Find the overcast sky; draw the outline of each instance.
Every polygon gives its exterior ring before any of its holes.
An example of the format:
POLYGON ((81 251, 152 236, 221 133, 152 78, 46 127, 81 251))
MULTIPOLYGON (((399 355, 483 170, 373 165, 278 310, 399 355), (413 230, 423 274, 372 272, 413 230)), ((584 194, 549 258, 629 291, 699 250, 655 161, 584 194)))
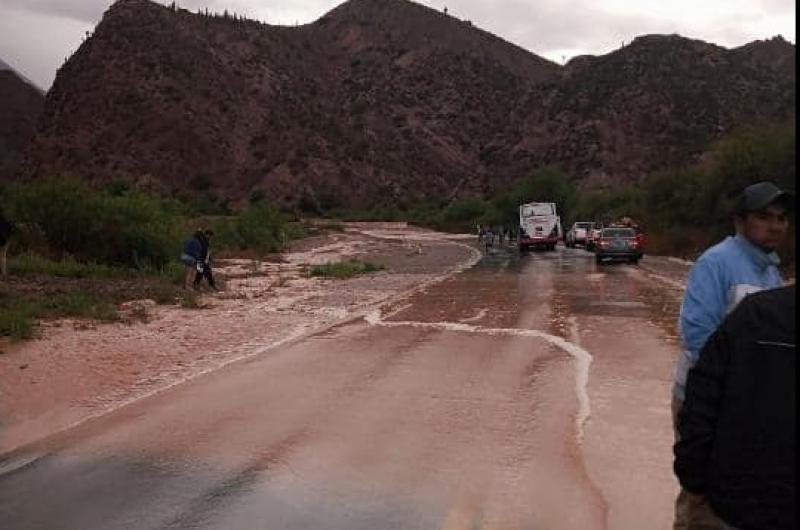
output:
MULTIPOLYGON (((422 4, 438 9, 446 6, 451 14, 498 35, 533 52, 558 62, 580 54, 600 54, 609 52, 638 35, 653 33, 676 33, 730 47, 778 35, 795 43, 795 0, 420 0, 422 4)), ((86 32, 92 30, 110 4, 111 0, 0 0, 0 58, 44 89, 49 88, 60 65, 80 44, 86 32)), ((179 6, 195 11, 200 8, 221 12, 225 9, 273 24, 311 23, 343 0, 176 0, 179 6)))

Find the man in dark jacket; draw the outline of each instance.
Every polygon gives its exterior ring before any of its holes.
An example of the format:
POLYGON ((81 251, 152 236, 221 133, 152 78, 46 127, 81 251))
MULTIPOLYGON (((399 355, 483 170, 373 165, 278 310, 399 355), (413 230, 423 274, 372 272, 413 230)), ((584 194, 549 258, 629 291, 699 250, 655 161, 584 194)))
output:
POLYGON ((198 261, 197 273, 196 273, 193 286, 198 289, 203 278, 207 279, 209 285, 212 289, 217 290, 212 270, 210 251, 210 240, 214 233, 211 229, 206 229, 201 234, 199 238, 201 246, 200 257, 198 261))
POLYGON ((185 266, 184 289, 188 289, 191 286, 195 286, 193 281, 197 272, 202 272, 202 258, 203 248, 202 241, 204 237, 203 230, 198 228, 195 232, 193 236, 184 242, 183 251, 181 255, 181 261, 185 266))
POLYGON ((795 501, 796 479, 795 471, 796 415, 795 388, 795 305, 796 289, 794 285, 752 294, 746 298, 711 337, 701 351, 698 363, 690 370, 687 380, 685 401, 678 418, 679 441, 675 445, 675 472, 686 491, 705 496, 713 511, 724 523, 710 528, 734 528, 744 530, 787 530, 796 528, 795 501))

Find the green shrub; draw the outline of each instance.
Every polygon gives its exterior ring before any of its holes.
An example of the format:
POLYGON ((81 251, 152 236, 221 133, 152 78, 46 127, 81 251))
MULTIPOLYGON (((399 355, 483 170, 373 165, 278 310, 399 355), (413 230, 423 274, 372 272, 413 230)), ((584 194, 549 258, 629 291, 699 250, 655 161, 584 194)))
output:
POLYGON ((111 278, 126 277, 137 272, 94 262, 79 262, 71 257, 58 261, 49 260, 39 255, 31 253, 24 253, 8 259, 9 273, 16 275, 43 275, 72 278, 111 278))
POLYGON ((31 338, 35 329, 36 320, 46 318, 76 317, 104 321, 114 321, 120 318, 113 302, 101 296, 85 290, 75 290, 38 297, 28 297, 14 293, 0 292, 0 335, 9 337, 13 340, 21 340, 31 338))
POLYGON ((12 299, 6 294, 0 293, 0 336, 6 336, 16 341, 30 338, 33 336, 35 317, 37 310, 35 304, 16 298, 12 299))
POLYGON ((41 301, 42 312, 51 317, 74 317, 105 321, 116 321, 119 317, 115 305, 108 300, 98 295, 85 290, 80 289, 48 297, 41 301))
POLYGON ((352 259, 345 261, 325 264, 312 267, 308 273, 309 277, 320 277, 340 279, 346 279, 363 274, 379 271, 384 267, 370 262, 365 262, 358 260, 352 259))
POLYGON ((441 221, 445 224, 460 224, 470 226, 475 223, 475 221, 484 217, 487 211, 488 205, 484 200, 477 198, 465 198, 453 202, 444 210, 441 221))
POLYGON ((162 266, 174 258, 180 247, 179 213, 174 205, 157 197, 134 191, 110 191, 95 190, 76 178, 68 176, 55 176, 12 186, 7 191, 6 203, 11 216, 30 234, 29 239, 40 239, 46 243, 49 251, 62 258, 73 257, 79 261, 91 261, 104 264, 137 268, 162 266))
POLYGON ((219 249, 231 249, 240 250, 251 249, 261 254, 266 254, 276 252, 282 249, 288 240, 286 220, 278 210, 262 201, 250 205, 234 217, 216 220, 212 225, 215 235, 212 244, 219 249))

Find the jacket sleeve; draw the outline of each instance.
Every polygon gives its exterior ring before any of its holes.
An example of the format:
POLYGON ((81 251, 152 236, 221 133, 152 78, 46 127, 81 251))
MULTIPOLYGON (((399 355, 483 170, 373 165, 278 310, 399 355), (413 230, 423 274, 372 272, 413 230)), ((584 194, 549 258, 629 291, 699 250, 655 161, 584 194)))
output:
POLYGON ((724 277, 724 270, 716 259, 701 259, 695 265, 689 277, 685 296, 680 314, 680 326, 681 336, 684 348, 693 355, 692 364, 697 361, 697 355, 710 336, 720 325, 725 315, 727 304, 727 283, 724 277))
POLYGON ((697 364, 689 371, 686 389, 686 397, 678 415, 678 440, 674 447, 674 470, 681 484, 687 491, 698 494, 704 493, 707 483, 710 458, 720 411, 721 399, 724 391, 726 374, 734 341, 732 334, 737 326, 733 319, 728 319, 722 327, 710 337, 701 352, 697 364))

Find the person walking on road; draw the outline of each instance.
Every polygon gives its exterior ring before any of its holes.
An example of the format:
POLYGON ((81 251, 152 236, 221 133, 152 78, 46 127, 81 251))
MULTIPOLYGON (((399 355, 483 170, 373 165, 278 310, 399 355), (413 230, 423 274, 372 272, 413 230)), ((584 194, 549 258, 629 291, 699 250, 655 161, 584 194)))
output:
POLYGON ((796 331, 795 327, 796 287, 793 285, 748 295, 706 343, 695 366, 689 371, 684 402, 678 417, 679 440, 674 447, 674 470, 683 488, 703 499, 708 509, 704 521, 694 521, 689 528, 716 528, 750 530, 792 530, 797 528, 795 505, 796 485, 796 331))
MULTIPOLYGON (((780 189, 771 182, 759 182, 744 189, 734 213, 735 235, 704 251, 691 270, 679 318, 679 331, 681 339, 681 351, 675 371, 672 406, 673 424, 677 428, 677 419, 685 397, 686 378, 689 371, 696 362, 707 339, 719 326, 724 318, 746 295, 759 290, 780 287, 784 284, 777 266, 781 263, 776 250, 785 240, 788 230, 788 212, 794 209, 793 195, 780 189)), ((676 502, 674 530, 694 529, 693 521, 702 520, 708 511, 704 498, 681 488, 676 502)), ((679 443, 680 434, 676 429, 676 437, 679 443)))
POLYGON ((197 229, 192 237, 188 239, 184 242, 183 251, 180 258, 185 267, 185 272, 183 285, 184 289, 189 289, 191 285, 194 288, 194 280, 197 273, 202 273, 202 259, 203 245, 202 241, 204 234, 202 229, 197 229))
POLYGON ((491 227, 487 226, 483 235, 484 239, 484 249, 487 254, 489 253, 489 249, 493 246, 494 240, 494 235, 492 231, 491 227))

